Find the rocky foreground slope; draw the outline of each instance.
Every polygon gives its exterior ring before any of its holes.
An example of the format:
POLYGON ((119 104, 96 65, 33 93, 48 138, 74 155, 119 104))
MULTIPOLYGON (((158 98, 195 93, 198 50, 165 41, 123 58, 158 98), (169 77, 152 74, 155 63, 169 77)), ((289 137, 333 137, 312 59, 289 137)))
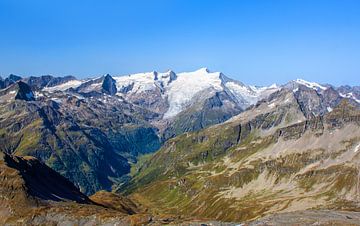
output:
POLYGON ((16 225, 35 224, 51 224, 63 222, 76 223, 81 221, 86 222, 99 222, 106 221, 106 216, 113 211, 113 217, 118 216, 119 223, 128 214, 123 211, 107 210, 102 206, 90 200, 87 196, 83 194, 69 181, 33 157, 16 157, 0 152, 0 224, 16 225))
POLYGON ((101 191, 89 197, 80 192, 71 182, 42 163, 33 157, 20 157, 12 156, 0 151, 0 224, 3 225, 125 225, 158 225, 171 223, 176 224, 190 220, 188 219, 181 219, 177 216, 153 215, 142 209, 142 207, 125 197, 112 193, 101 191))

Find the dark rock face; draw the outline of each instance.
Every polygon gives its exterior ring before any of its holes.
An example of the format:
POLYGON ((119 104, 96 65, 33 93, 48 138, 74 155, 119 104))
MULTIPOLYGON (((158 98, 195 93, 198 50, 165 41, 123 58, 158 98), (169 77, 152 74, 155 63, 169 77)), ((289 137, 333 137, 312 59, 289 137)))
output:
POLYGON ((29 77, 24 79, 25 82, 35 90, 39 90, 45 87, 50 87, 54 86, 59 85, 72 80, 76 80, 77 79, 73 76, 55 77, 54 77, 50 75, 42 75, 44 76, 37 77, 31 76, 29 77))
POLYGON ((18 81, 22 79, 22 77, 12 74, 10 74, 8 78, 9 80, 17 82, 15 81, 18 81))
POLYGON ((170 78, 170 79, 168 83, 169 84, 173 81, 177 79, 177 75, 172 71, 171 70, 169 74, 170 78))
POLYGON ((322 94, 323 100, 323 102, 325 106, 333 108, 337 106, 341 101, 343 99, 339 94, 333 87, 329 87, 329 88, 325 90, 322 94))
POLYGON ((132 83, 127 86, 121 87, 119 91, 120 93, 124 93, 125 94, 132 90, 134 86, 134 83, 132 83))
POLYGON ((108 73, 104 78, 102 85, 102 91, 107 94, 112 96, 116 94, 117 92, 116 82, 108 73))
POLYGON ((302 85, 300 85, 298 89, 299 90, 295 92, 295 96, 304 114, 307 118, 310 117, 317 116, 322 114, 325 113, 326 109, 324 109, 324 107, 322 103, 322 100, 320 96, 314 89, 310 89, 302 85))
POLYGON ((355 106, 360 107, 359 97, 360 97, 360 86, 354 86, 352 87, 347 85, 345 86, 335 87, 331 85, 311 86, 307 86, 303 84, 293 81, 292 81, 282 86, 284 87, 282 88, 293 91, 304 114, 308 118, 319 116, 321 116, 332 110, 335 107, 344 99, 348 99, 349 102, 355 106))
MULTIPOLYGON (((317 91, 317 90, 298 84, 297 89, 294 93, 294 95, 298 102, 306 118, 310 118, 320 116, 322 116, 340 104, 342 100, 347 99, 352 105, 360 107, 360 104, 355 100, 356 96, 354 93, 350 92, 351 94, 344 95, 333 87, 329 86, 324 90, 317 91)), ((350 87, 344 87, 340 90, 347 91, 354 89, 350 87)))
POLYGON ((29 85, 21 81, 20 80, 17 84, 18 86, 18 90, 16 95, 15 98, 16 99, 28 101, 34 101, 35 99, 34 93, 32 91, 29 85))

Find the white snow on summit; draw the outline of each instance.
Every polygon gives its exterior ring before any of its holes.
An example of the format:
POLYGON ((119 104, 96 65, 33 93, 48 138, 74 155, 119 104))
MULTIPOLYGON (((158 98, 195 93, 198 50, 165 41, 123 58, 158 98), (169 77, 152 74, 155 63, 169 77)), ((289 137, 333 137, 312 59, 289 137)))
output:
POLYGON ((70 88, 76 88, 81 85, 84 81, 78 80, 72 80, 70 81, 69 81, 59 85, 51 87, 47 87, 43 88, 43 91, 53 92, 54 91, 64 91, 70 88))
POLYGON ((311 88, 317 90, 321 89, 322 90, 326 90, 327 88, 317 83, 313 82, 309 82, 302 79, 298 79, 294 81, 297 83, 303 85, 309 88, 311 88))
POLYGON ((192 99, 197 93, 203 90, 207 89, 212 88, 217 91, 222 91, 223 89, 220 78, 220 72, 209 72, 209 70, 205 68, 202 68, 198 70, 193 72, 186 72, 177 74, 177 79, 170 84, 167 91, 168 99, 170 106, 167 112, 165 113, 164 118, 169 118, 174 116, 183 110, 183 109, 192 99))
POLYGON ((154 71, 152 72, 140 73, 123 76, 117 76, 113 78, 116 80, 116 85, 118 90, 120 90, 126 87, 133 85, 132 89, 128 92, 132 94, 144 92, 144 91, 153 89, 160 85, 162 85, 165 87, 170 83, 172 71, 168 71, 164 73, 159 73, 154 71))
POLYGON ((117 88, 118 90, 124 87, 134 84, 134 88, 130 91, 133 93, 142 92, 156 87, 154 81, 155 76, 155 72, 148 72, 146 73, 139 73, 126 76, 118 76, 113 78, 117 81, 116 82, 117 88))

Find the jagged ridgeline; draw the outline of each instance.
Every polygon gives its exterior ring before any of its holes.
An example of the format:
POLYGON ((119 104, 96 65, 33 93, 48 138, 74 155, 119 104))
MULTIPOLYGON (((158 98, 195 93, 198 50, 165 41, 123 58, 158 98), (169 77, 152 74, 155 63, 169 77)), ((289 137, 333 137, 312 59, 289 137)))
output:
MULTIPOLYGON (((206 67, 193 72, 177 73, 170 71, 162 73, 153 72, 114 77, 107 75, 91 79, 79 80, 72 76, 61 77, 45 76, 23 78, 13 75, 0 81, 0 150, 10 154, 21 156, 34 156, 67 178, 88 195, 100 190, 111 190, 129 183, 131 167, 137 162, 138 157, 167 147, 169 138, 181 139, 193 131, 207 130, 212 125, 222 123, 239 114, 248 115, 247 121, 254 115, 249 114, 258 101, 268 102, 267 98, 278 95, 280 90, 286 90, 293 95, 296 100, 297 112, 292 107, 293 114, 284 110, 282 114, 287 115, 285 122, 293 122, 295 117, 302 121, 316 117, 322 117, 337 107, 344 98, 355 107, 359 104, 359 88, 347 86, 340 87, 324 86, 299 80, 290 82, 282 87, 274 85, 267 87, 249 86, 227 77, 219 72, 210 72, 206 67)), ((215 142, 203 154, 205 159, 213 158, 212 152, 217 153, 219 144, 224 151, 245 140, 244 135, 237 137, 239 133, 235 130, 224 131, 221 128, 213 132, 230 138, 222 144, 215 142)), ((270 129, 279 123, 276 116, 263 116, 270 129)), ((191 142, 187 148, 193 155, 202 150, 202 146, 191 142)), ((138 187, 144 183, 134 184, 136 178, 131 181, 127 188, 138 187)), ((235 127, 244 133, 246 128, 235 127)), ((156 178, 161 174, 152 173, 156 178)), ((176 161, 169 156, 169 161, 176 161)), ((134 166, 131 175, 136 171, 134 166)), ((199 162, 203 161, 200 157, 199 162)))

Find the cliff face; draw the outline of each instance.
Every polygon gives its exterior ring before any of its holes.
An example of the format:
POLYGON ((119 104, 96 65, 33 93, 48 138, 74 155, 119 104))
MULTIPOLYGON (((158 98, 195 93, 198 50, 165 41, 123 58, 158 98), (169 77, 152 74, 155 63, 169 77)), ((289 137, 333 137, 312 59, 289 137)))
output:
POLYGON ((117 92, 116 82, 108 73, 104 78, 102 85, 102 91, 107 94, 110 95, 115 95, 117 92))
POLYGON ((18 82, 17 83, 18 89, 16 94, 15 99, 29 101, 34 101, 35 99, 34 93, 32 92, 31 87, 27 84, 21 81, 20 81, 18 82))

